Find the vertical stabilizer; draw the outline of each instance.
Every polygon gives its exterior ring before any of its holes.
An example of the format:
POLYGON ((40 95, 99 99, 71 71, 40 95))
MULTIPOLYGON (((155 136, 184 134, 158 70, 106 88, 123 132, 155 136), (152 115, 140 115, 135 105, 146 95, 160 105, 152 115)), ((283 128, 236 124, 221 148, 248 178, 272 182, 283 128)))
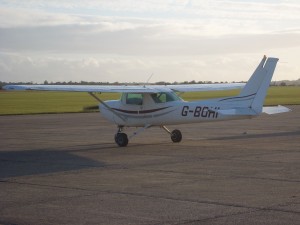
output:
POLYGON ((245 86, 242 90, 239 96, 245 98, 243 97, 249 96, 253 96, 252 98, 247 101, 247 105, 258 114, 262 112, 262 109, 263 105, 267 92, 269 86, 278 60, 278 58, 267 58, 265 55, 264 57, 245 86))
POLYGON ((264 65, 267 59, 267 58, 265 55, 261 61, 245 86, 241 91, 240 95, 242 96, 246 96, 251 95, 257 92, 259 88, 261 83, 265 76, 264 65))

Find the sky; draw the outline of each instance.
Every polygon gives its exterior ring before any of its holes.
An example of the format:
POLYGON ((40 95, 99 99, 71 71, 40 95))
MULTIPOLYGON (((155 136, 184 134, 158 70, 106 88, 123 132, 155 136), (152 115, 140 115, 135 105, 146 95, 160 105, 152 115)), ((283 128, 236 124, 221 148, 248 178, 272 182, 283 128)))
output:
POLYGON ((300 78, 300 1, 296 0, 125 0, 43 0, 0 0, 0 81, 9 82, 33 82, 42 83, 46 80, 50 82, 76 81, 115 82, 146 82, 153 73, 150 82, 164 81, 168 82, 199 81, 211 81, 215 82, 228 81, 247 81, 264 55, 280 58, 273 80, 295 80, 300 78))

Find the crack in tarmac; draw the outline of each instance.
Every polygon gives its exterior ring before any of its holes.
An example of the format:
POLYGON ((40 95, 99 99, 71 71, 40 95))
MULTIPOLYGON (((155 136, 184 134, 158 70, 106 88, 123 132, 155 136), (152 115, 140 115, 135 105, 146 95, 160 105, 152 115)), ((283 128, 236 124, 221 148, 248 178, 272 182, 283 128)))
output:
MULTIPOLYGON (((177 198, 164 196, 145 194, 140 193, 136 193, 117 191, 110 191, 92 190, 84 188, 78 188, 62 186, 41 184, 31 183, 26 182, 8 181, 0 181, 0 182, 5 183, 9 183, 25 185, 29 185, 50 188, 56 188, 72 190, 92 192, 91 194, 79 196, 70 196, 65 198, 73 198, 85 196, 92 196, 105 193, 110 194, 115 194, 132 196, 159 199, 176 201, 185 202, 204 204, 208 204, 220 206, 231 207, 248 209, 261 210, 275 211, 291 213, 298 214, 300 215, 300 212, 290 210, 278 209, 274 208, 274 206, 272 207, 256 207, 233 203, 227 203, 215 201, 198 200, 186 199, 177 198)), ((275 206, 282 206, 282 204, 288 204, 286 203, 282 203, 275 206)), ((287 205, 295 204, 291 202, 287 205)), ((41 201, 44 202, 49 202, 47 201, 41 201)))

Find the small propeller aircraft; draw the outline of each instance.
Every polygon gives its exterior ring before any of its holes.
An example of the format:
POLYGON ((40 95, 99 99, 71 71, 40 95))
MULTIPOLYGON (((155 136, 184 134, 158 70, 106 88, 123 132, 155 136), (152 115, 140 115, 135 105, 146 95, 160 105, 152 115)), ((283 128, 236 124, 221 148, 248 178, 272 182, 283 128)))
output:
POLYGON ((267 107, 263 107, 264 100, 278 60, 277 58, 267 58, 265 55, 247 83, 217 84, 174 85, 164 85, 120 86, 64 85, 8 85, 3 88, 7 90, 27 90, 87 92, 92 96, 99 101, 99 109, 103 116, 109 121, 117 125, 118 129, 114 137, 116 144, 122 147, 127 146, 128 140, 142 131, 154 126, 161 126, 170 136, 172 141, 176 143, 182 141, 182 133, 177 129, 170 131, 165 125, 172 125, 213 121, 240 119, 247 119, 257 116, 263 112, 269 114, 281 113, 291 111, 283 106, 267 107), (239 95, 230 97, 188 102, 181 99, 176 93, 221 90, 232 89, 243 88, 239 95), (122 93, 121 98, 118 100, 103 101, 93 93, 105 93, 122 93), (127 134, 123 132, 126 127, 141 127, 128 138, 127 134))

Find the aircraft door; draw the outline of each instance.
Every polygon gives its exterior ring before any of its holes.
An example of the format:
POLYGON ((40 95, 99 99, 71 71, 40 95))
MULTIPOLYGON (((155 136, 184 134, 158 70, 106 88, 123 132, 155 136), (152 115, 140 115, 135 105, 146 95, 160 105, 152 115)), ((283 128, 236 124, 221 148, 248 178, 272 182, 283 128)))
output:
MULTIPOLYGON (((140 118, 140 113, 143 109, 144 103, 144 95, 140 93, 123 93, 121 99, 121 103, 119 109, 120 115, 121 113, 124 117, 128 117, 126 119, 127 122, 125 123, 129 124, 139 118, 140 118)), ((118 118, 115 118, 115 120, 118 120, 118 118)))
POLYGON ((127 93, 126 92, 125 97, 123 100, 123 104, 125 107, 126 108, 133 113, 138 114, 143 108, 143 94, 139 93, 127 93))

